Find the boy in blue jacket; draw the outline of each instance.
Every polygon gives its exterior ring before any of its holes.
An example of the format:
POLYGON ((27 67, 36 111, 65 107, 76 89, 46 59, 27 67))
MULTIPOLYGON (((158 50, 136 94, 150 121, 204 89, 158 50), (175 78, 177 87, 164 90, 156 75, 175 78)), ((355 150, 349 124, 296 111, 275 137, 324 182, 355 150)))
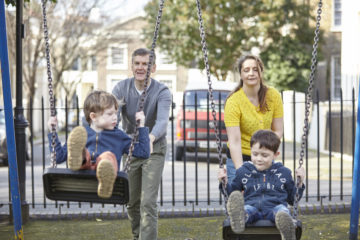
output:
MULTIPOLYGON (((230 224, 233 232, 240 233, 244 231, 246 223, 253 223, 261 219, 268 219, 275 223, 281 234, 283 240, 295 240, 295 228, 287 204, 293 205, 296 193, 296 187, 291 174, 291 170, 285 167, 279 162, 274 162, 275 158, 279 155, 278 148, 280 144, 280 140, 278 136, 270 130, 260 130, 255 132, 250 141, 251 151, 251 162, 244 162, 242 166, 236 171, 236 176, 234 180, 231 184, 227 183, 227 175, 225 169, 219 169, 218 176, 219 181, 225 180, 227 193, 230 194, 227 204, 227 207, 230 219, 230 224)), ((296 170, 296 177, 300 177, 299 190, 299 196, 301 197, 305 187, 303 183, 305 172, 303 167, 296 170)))
MULTIPOLYGON (((56 134, 55 143, 56 163, 60 163, 67 160, 69 168, 73 170, 87 169, 96 170, 96 174, 98 181, 98 196, 102 198, 110 198, 112 194, 114 184, 120 164, 121 158, 124 153, 128 153, 131 142, 131 138, 121 130, 117 128, 117 119, 118 103, 115 97, 111 94, 104 91, 92 91, 86 98, 84 104, 84 114, 89 126, 85 127, 79 126, 73 129, 69 135, 67 143, 62 146, 56 134)), ((145 120, 145 116, 143 112, 137 112, 135 117, 139 123, 139 129, 138 142, 134 145, 133 156, 146 159, 150 156, 150 151, 149 132, 147 127, 144 127, 145 120)), ((50 130, 53 125, 57 126, 57 121, 56 117, 50 117, 48 124, 50 130)), ((50 151, 52 150, 51 145, 51 141, 52 133, 49 134, 50 151)))

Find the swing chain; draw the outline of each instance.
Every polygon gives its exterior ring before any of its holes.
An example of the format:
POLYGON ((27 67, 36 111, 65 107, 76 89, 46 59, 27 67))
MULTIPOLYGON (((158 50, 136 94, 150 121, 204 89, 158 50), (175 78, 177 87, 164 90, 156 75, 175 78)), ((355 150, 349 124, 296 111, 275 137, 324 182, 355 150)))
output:
MULTIPOLYGON (((50 63, 50 51, 49 42, 48 29, 47 22, 46 9, 46 5, 47 1, 46 0, 42 0, 43 22, 44 33, 45 43, 45 50, 47 66, 48 83, 49 95, 50 106, 51 116, 52 117, 56 116, 55 102, 54 95, 52 80, 51 66, 50 63)), ((52 124, 51 133, 52 133, 51 140, 51 163, 52 167, 56 167, 56 155, 55 148, 56 130, 56 126, 52 124)))
MULTIPOLYGON (((208 53, 205 33, 203 25, 203 21, 200 2, 199 0, 196 0, 197 6, 197 10, 199 26, 200 33, 201 39, 202 49, 204 57, 204 61, 208 82, 209 88, 208 90, 211 103, 212 112, 214 129, 216 139, 218 155, 219 164, 220 168, 223 168, 224 166, 222 155, 222 148, 219 136, 219 132, 218 125, 216 118, 216 112, 213 94, 212 84, 210 72, 209 62, 208 57, 208 53)), ((228 196, 226 189, 226 185, 224 180, 223 179, 222 184, 225 202, 227 202, 228 196)), ((226 204, 225 205, 225 210, 227 214, 226 204)), ((219 113, 219 118, 221 118, 221 116, 219 113)), ((221 104, 220 101, 219 104, 221 104)))
MULTIPOLYGON (((159 6, 158 16, 157 16, 155 28, 152 45, 151 46, 151 50, 149 58, 149 62, 147 68, 146 76, 144 84, 144 90, 141 94, 139 99, 138 112, 143 111, 144 107, 145 100, 147 92, 148 85, 151 72, 151 69, 153 66, 155 51, 156 43, 159 33, 160 26, 163 8, 164 4, 164 0, 161 0, 159 6)), ((139 127, 139 121, 136 122, 136 127, 135 132, 133 135, 131 143, 127 157, 124 169, 125 172, 128 172, 130 169, 130 165, 132 154, 134 149, 135 141, 137 140, 139 133, 138 129, 139 127)))
MULTIPOLYGON (((309 118, 311 102, 312 96, 313 86, 315 75, 317 64, 317 51, 319 39, 320 28, 320 24, 322 9, 322 0, 319 0, 317 13, 316 24, 315 34, 313 47, 312 58, 311 72, 310 76, 308 89, 306 94, 305 103, 305 117, 303 131, 301 147, 299 163, 299 169, 303 164, 303 160, 304 156, 305 146, 307 142, 307 138, 309 127, 309 118)), ((296 220, 298 213, 298 204, 300 196, 299 195, 299 188, 300 178, 296 178, 296 190, 293 215, 296 220)))
POLYGON ((201 39, 202 49, 204 56, 204 60, 207 77, 208 81, 209 89, 209 94, 210 102, 212 110, 213 122, 217 146, 218 154, 218 159, 220 164, 220 168, 223 168, 222 149, 222 147, 220 141, 219 134, 218 123, 216 119, 216 112, 213 94, 212 84, 209 63, 208 57, 208 53, 205 33, 203 25, 203 20, 201 10, 201 6, 199 0, 196 0, 197 5, 199 26, 200 33, 201 39))

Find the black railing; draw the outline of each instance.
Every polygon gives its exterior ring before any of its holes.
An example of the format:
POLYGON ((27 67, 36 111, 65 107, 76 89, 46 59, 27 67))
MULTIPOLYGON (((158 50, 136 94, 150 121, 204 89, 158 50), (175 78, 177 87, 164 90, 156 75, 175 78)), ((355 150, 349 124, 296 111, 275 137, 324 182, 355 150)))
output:
MULTIPOLYGON (((218 190, 217 173, 217 155, 211 148, 214 142, 214 138, 210 137, 212 133, 211 124, 212 117, 209 99, 202 106, 198 104, 198 97, 195 93, 195 105, 188 105, 184 99, 179 109, 190 106, 194 111, 194 133, 195 139, 187 139, 186 135, 191 135, 186 127, 187 113, 183 111, 176 117, 174 112, 176 104, 173 104, 169 120, 168 139, 168 151, 165 170, 168 174, 163 174, 159 195, 159 202, 161 206, 168 205, 175 206, 222 205, 223 199, 218 190), (177 159, 176 146, 183 147, 182 159, 177 159), (183 121, 182 124, 183 128, 180 132, 176 132, 175 125, 180 126, 180 123, 175 124, 181 117, 183 121), (201 120, 199 116, 202 111, 206 111, 201 120), (200 123, 204 119, 208 124, 200 123), (200 139, 199 136, 205 136, 205 139, 200 139), (205 151, 201 150, 205 145, 205 151), (190 146, 192 140, 194 144, 190 146)), ((320 102, 318 90, 315 94, 313 104, 317 106, 312 113, 312 118, 317 120, 311 122, 310 128, 316 128, 315 134, 317 139, 312 139, 316 146, 309 150, 309 141, 306 142, 305 163, 307 189, 303 201, 308 202, 322 202, 326 197, 330 202, 335 198, 342 201, 351 194, 351 181, 354 155, 355 109, 355 91, 352 90, 352 100, 344 100, 341 91, 339 100, 333 100, 329 98, 329 102, 320 102), (327 111, 325 126, 320 120, 322 116, 320 106, 326 105, 327 111), (322 136, 325 147, 326 152, 321 152, 321 140, 322 136), (345 162, 344 153, 345 149, 352 149, 346 153, 348 157, 345 162), (334 158, 334 148, 339 150, 334 158), (349 121, 349 125, 344 128, 345 121, 349 121), (321 128, 327 133, 321 135, 321 128), (335 173, 335 168, 340 170, 335 173)), ((62 208, 65 204, 47 200, 42 191, 41 173, 37 171, 39 167, 43 170, 51 163, 48 154, 47 125, 44 117, 50 115, 49 109, 44 107, 44 99, 42 99, 40 108, 36 106, 25 109, 30 112, 30 143, 31 149, 30 162, 27 166, 30 170, 31 175, 30 182, 26 186, 32 190, 27 195, 27 201, 31 203, 32 209, 39 205, 46 209, 49 204, 62 208), (36 135, 33 121, 40 121, 42 126, 36 135)), ((299 147, 297 141, 296 130, 303 127, 293 122, 291 131, 293 135, 291 140, 285 138, 286 134, 284 131, 283 142, 281 148, 282 156, 280 160, 286 166, 296 170, 299 147)), ((65 124, 60 126, 60 134, 64 142, 72 128, 81 123, 81 110, 76 97, 75 108, 69 108, 65 98, 65 108, 56 108, 58 112, 65 124)), ((304 117, 297 115, 297 111, 301 108, 297 105, 305 103, 297 100, 293 92, 292 102, 288 102, 292 107, 292 116, 294 120, 304 117)), ((218 113, 218 125, 222 130, 224 126, 222 116, 223 104, 216 104, 218 113)), ((9 195, 0 199, 0 203, 5 204, 10 203, 9 195)), ((227 138, 219 130, 219 136, 224 146, 227 138)), ((73 204, 67 202, 66 205, 69 209, 73 204)), ((221 103, 221 97, 219 93, 218 102, 221 103)), ((28 105, 32 106, 31 98, 28 105)), ((289 114, 288 108, 284 114, 289 114)), ((77 207, 82 207, 80 202, 77 207)))

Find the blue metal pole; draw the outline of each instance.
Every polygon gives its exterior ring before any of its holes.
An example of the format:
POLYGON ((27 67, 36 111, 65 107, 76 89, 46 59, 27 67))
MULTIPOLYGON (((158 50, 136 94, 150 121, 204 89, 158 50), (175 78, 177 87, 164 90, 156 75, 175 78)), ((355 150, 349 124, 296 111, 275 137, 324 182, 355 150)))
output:
POLYGON ((15 239, 23 239, 22 219, 21 214, 21 203, 19 189, 18 173, 16 157, 16 150, 14 128, 14 122, 12 108, 13 110, 12 103, 10 77, 8 55, 7 38, 5 12, 5 5, 3 0, 0 0, 0 58, 1 64, 2 82, 3 92, 4 106, 6 126, 6 130, 9 166, 10 179, 11 197, 14 223, 15 239))
POLYGON ((352 240, 357 240, 358 234, 359 212, 360 187, 359 181, 360 171, 359 165, 360 161, 360 85, 359 87, 358 103, 357 118, 356 134, 355 141, 354 166, 353 173, 352 196, 351 210, 350 225, 350 230, 349 239, 352 240))

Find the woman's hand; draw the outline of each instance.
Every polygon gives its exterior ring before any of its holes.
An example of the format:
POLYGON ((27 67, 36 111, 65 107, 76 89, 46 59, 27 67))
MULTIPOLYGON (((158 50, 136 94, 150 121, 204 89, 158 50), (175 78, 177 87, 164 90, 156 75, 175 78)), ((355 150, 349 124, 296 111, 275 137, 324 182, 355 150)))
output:
POLYGON ((221 183, 223 180, 226 185, 228 180, 227 176, 227 173, 225 168, 219 168, 218 173, 218 179, 221 183))
POLYGON ((136 121, 139 121, 139 127, 144 127, 145 123, 145 116, 143 111, 139 112, 137 112, 135 116, 136 121))

